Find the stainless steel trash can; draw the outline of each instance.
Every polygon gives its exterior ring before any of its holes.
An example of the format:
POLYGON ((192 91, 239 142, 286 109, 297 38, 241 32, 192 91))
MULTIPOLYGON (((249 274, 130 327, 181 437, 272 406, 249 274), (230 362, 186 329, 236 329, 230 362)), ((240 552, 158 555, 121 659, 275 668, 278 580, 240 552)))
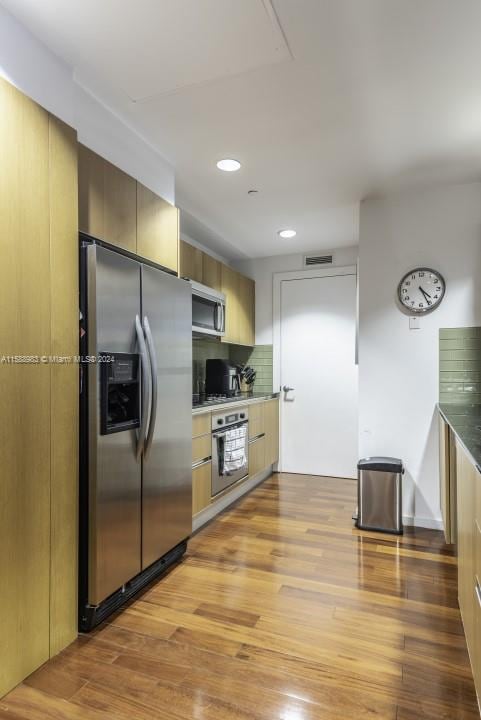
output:
POLYGON ((370 457, 358 461, 358 512, 356 524, 359 529, 373 530, 396 534, 403 534, 402 513, 402 475, 404 471, 403 464, 400 459, 388 457, 370 457))

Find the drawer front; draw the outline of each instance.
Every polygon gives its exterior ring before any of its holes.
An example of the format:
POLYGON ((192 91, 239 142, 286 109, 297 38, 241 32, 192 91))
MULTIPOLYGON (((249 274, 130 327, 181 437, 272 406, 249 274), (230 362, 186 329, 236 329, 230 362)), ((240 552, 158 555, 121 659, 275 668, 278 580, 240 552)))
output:
POLYGON ((194 438, 192 442, 192 462, 193 464, 211 457, 211 452, 212 448, 211 441, 211 436, 209 432, 209 435, 205 435, 194 438))
POLYGON ((210 411, 205 413, 192 416, 192 437, 194 438, 198 436, 206 434, 210 434, 211 430, 211 415, 210 411))
POLYGON ((211 504, 211 462, 208 462, 195 468, 192 473, 192 512, 193 516, 211 504))

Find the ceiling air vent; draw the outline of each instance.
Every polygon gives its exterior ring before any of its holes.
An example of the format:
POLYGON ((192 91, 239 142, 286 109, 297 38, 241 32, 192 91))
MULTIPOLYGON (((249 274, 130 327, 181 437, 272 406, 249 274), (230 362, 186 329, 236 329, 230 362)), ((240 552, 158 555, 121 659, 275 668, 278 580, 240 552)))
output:
POLYGON ((333 255, 305 255, 304 258, 304 267, 307 267, 323 265, 332 264, 333 260, 333 255))

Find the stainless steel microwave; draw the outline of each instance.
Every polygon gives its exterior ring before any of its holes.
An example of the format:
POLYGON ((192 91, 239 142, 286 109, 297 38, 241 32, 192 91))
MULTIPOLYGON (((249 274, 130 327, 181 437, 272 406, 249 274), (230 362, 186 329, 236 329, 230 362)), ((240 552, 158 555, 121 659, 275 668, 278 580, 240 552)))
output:
POLYGON ((223 336, 225 333, 225 295, 222 293, 196 282, 191 281, 192 291, 192 331, 196 334, 204 334, 216 336, 223 336))

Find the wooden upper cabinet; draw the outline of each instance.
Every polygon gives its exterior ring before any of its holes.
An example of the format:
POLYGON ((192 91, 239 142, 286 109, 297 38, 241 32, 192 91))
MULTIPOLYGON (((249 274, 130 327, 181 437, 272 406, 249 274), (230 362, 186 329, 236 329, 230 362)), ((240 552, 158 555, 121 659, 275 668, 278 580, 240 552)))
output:
POLYGON ((221 274, 221 291, 225 294, 226 298, 225 334, 222 340, 228 343, 240 343, 240 319, 239 296, 239 274, 230 267, 226 265, 222 265, 221 274))
POLYGON ((132 252, 136 252, 136 181, 127 174, 83 145, 79 144, 78 160, 79 164, 79 229, 88 234, 132 252))
POLYGON ((243 345, 253 346, 255 342, 255 282, 225 265, 221 264, 221 290, 226 296, 226 331, 223 341, 243 345))
POLYGON ((179 275, 201 283, 217 291, 223 292, 226 297, 226 332, 222 340, 225 342, 251 346, 255 345, 255 282, 249 278, 237 272, 232 268, 224 264, 186 242, 180 241, 179 260, 179 275))
POLYGON ((78 198, 79 230, 97 238, 104 239, 104 159, 80 143, 78 149, 78 198))
POLYGON ((105 241, 134 253, 136 252, 136 180, 107 161, 104 161, 104 237, 105 241))
POLYGON ((239 290, 238 302, 239 310, 239 344, 254 346, 255 342, 255 329, 254 325, 255 307, 255 284, 253 280, 243 275, 239 274, 238 286, 239 290))
POLYGON ((203 257, 204 253, 199 249, 180 239, 179 248, 179 276, 201 283, 203 282, 203 257))
POLYGON ((178 273, 179 265, 179 213, 178 209, 157 195, 142 184, 137 182, 137 253, 142 256, 178 273))
POLYGON ((222 263, 206 253, 203 253, 202 262, 203 262, 202 275, 203 279, 202 280, 203 284, 217 291, 222 291, 222 279, 221 275, 222 271, 222 263))

